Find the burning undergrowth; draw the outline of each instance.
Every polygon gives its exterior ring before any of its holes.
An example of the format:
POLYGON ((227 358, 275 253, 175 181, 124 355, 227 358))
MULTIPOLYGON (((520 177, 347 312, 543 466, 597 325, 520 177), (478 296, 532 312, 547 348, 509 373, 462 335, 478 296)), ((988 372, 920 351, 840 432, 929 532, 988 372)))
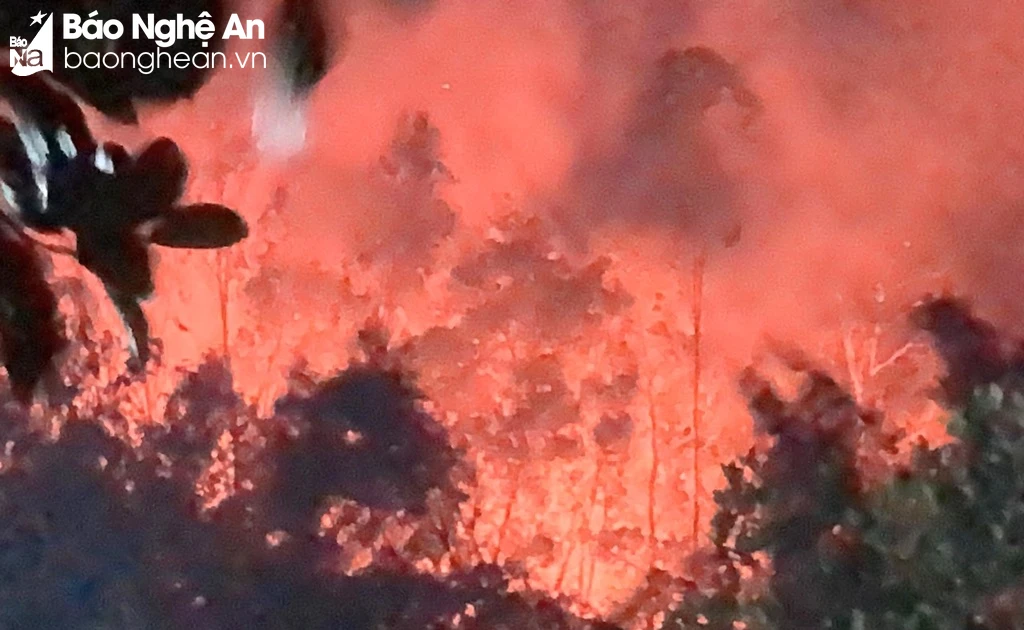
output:
POLYGON ((84 383, 97 383, 92 354, 110 352, 109 343, 81 337, 74 343, 82 362, 71 362, 63 375, 83 401, 96 398, 107 404, 89 410, 80 402, 73 417, 59 408, 38 406, 29 413, 5 400, 0 437, 5 444, 0 485, 4 547, 0 559, 6 581, 2 594, 5 623, 76 627, 97 623, 122 627, 163 625, 217 628, 247 623, 310 627, 489 628, 498 623, 548 624, 543 627, 586 628, 598 626, 571 616, 541 594, 526 588, 514 568, 489 565, 465 530, 461 510, 476 475, 450 443, 446 431, 424 408, 421 393, 377 332, 370 328, 362 337, 365 352, 338 376, 323 378, 297 368, 273 416, 262 416, 236 392, 229 367, 213 356, 183 379, 167 401, 162 419, 143 422, 134 395, 145 383, 116 379, 101 392, 85 392, 84 383))
MULTIPOLYGON (((958 465, 959 445, 949 446, 952 465, 922 445, 910 463, 898 455, 901 435, 806 358, 785 358, 804 382, 792 400, 751 369, 740 384, 761 437, 750 454, 725 470, 726 489, 718 493, 711 548, 673 549, 668 537, 650 540, 641 527, 613 526, 635 482, 629 478, 638 442, 648 438, 633 406, 643 392, 633 359, 622 357, 622 372, 612 380, 589 379, 577 395, 555 354, 518 362, 510 374, 511 406, 463 423, 426 396, 409 361, 417 359, 415 345, 396 344, 378 323, 368 322, 355 341, 358 351, 341 373, 324 376, 298 364, 289 376, 288 389, 268 416, 243 399, 224 358, 210 357, 194 371, 184 373, 158 416, 147 417, 146 382, 100 371, 101 356, 117 354, 113 338, 89 335, 88 313, 68 316, 67 326, 79 329, 64 376, 69 404, 23 409, 8 399, 3 409, 0 438, 5 444, 0 477, 4 619, 76 628, 85 622, 127 627, 163 623, 220 629, 240 622, 310 627, 469 628, 526 627, 613 628, 566 613, 580 602, 551 599, 544 591, 569 591, 581 598, 594 588, 595 568, 636 563, 641 584, 606 613, 624 628, 670 609, 670 619, 683 621, 696 611, 715 622, 840 618, 848 608, 893 606, 857 572, 872 570, 878 539, 861 537, 866 522, 853 515, 885 509, 876 490, 894 482, 892 468, 958 465), (590 510, 574 514, 568 532, 538 527, 526 540, 509 525, 513 510, 551 510, 551 473, 568 472, 567 482, 581 484, 590 510), (651 548, 668 569, 641 570, 643 559, 629 554, 651 548), (809 555, 817 553, 843 571, 823 577, 809 555), (807 580, 846 598, 807 597, 807 580), (509 502, 497 506, 498 522, 487 500, 505 491, 509 502), (831 533, 828 542, 808 543, 810 530, 831 533), (818 462, 815 475, 806 474, 806 461, 818 462), (751 511, 749 501, 764 502, 764 511, 751 511), (590 406, 603 415, 588 420, 590 406)), ((1012 346, 955 300, 925 301, 913 318, 947 349, 946 396, 963 395, 961 374, 971 373, 979 386, 991 380, 975 353, 1012 346)), ((1011 392, 1017 387, 1012 360, 996 376, 1011 392)), ((681 529, 664 506, 657 513, 665 535, 681 529)))

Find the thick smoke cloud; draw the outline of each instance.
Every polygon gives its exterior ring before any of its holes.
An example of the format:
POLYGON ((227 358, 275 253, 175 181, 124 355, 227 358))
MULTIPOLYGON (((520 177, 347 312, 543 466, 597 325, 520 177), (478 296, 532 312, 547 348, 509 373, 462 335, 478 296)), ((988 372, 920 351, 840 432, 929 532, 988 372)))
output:
MULTIPOLYGON (((1019 47, 1008 25, 1021 21, 1008 4, 962 17, 957 3, 893 7, 867 2, 692 6, 682 9, 655 2, 624 6, 565 3, 450 3, 430 7, 411 22, 396 20, 376 5, 349 4, 337 14, 349 25, 346 54, 315 95, 309 152, 290 174, 289 226, 302 247, 289 258, 330 262, 378 247, 392 260, 403 261, 407 250, 384 238, 379 225, 417 224, 432 208, 417 200, 386 210, 372 203, 372 165, 384 154, 409 112, 424 111, 440 133, 440 158, 458 180, 443 193, 462 227, 452 235, 461 250, 471 247, 509 202, 517 209, 539 215, 576 241, 583 235, 593 248, 643 249, 652 267, 704 246, 716 248, 735 223, 744 227, 738 249, 711 262, 727 302, 762 304, 766 329, 790 321, 797 304, 783 295, 814 295, 804 325, 825 326, 840 317, 835 295, 867 294, 881 282, 892 299, 915 299, 895 284, 976 281, 986 267, 1011 265, 987 240, 1002 232, 1020 188, 1014 176, 1020 88, 1011 70, 1019 47), (702 64, 682 52, 695 47, 708 52, 702 64)), ((216 102, 241 80, 222 76, 203 99, 216 102)), ((993 302, 1007 303, 1004 291, 992 286, 993 302)))

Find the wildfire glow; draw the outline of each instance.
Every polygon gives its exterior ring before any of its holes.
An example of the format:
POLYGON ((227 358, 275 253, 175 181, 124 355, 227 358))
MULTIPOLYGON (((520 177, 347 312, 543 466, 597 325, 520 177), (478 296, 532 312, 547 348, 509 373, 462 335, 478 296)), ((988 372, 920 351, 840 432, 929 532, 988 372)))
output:
POLYGON ((336 19, 346 24, 344 55, 311 98, 305 149, 286 163, 264 161, 250 134, 251 111, 265 81, 259 70, 222 72, 190 103, 147 113, 129 142, 164 133, 178 140, 193 163, 192 195, 238 208, 252 225, 252 238, 223 254, 160 251, 157 297, 145 307, 165 345, 164 366, 148 383, 155 400, 173 388, 179 369, 227 348, 239 388, 266 409, 284 391, 286 370, 301 357, 322 374, 343 368, 367 319, 379 319, 418 376, 434 413, 481 471, 465 510, 480 512, 470 532, 483 558, 524 562, 532 586, 567 594, 583 609, 615 615, 651 566, 679 569, 693 548, 694 492, 703 522, 710 518, 720 464, 750 445, 751 424, 736 388, 737 373, 751 363, 767 368, 793 346, 830 368, 867 404, 884 409, 892 422, 940 440, 939 412, 927 398, 937 364, 904 320, 909 305, 928 291, 961 290, 974 296, 979 310, 1019 334, 1018 203, 1024 196, 1020 147, 1024 109, 1024 10, 1012 2, 909 2, 722 2, 718 3, 453 0, 431 4, 407 20, 365 2, 337 3, 336 19), (727 88, 712 90, 712 104, 693 105, 703 70, 681 85, 662 86, 657 64, 666 50, 711 49, 734 67, 757 107, 727 88), (601 420, 620 414, 633 420, 623 449, 599 442, 601 420), (700 314, 700 388, 694 401, 695 315, 700 314), (703 254, 707 264, 695 279, 694 261, 703 254))

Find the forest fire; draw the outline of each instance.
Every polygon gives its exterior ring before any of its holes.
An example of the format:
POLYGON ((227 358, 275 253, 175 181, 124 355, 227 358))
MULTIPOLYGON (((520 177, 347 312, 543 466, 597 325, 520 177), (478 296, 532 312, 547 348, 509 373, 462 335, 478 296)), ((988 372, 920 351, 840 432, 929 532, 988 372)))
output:
MULTIPOLYGON (((974 394, 998 382, 997 407, 1015 399, 1024 318, 1016 296, 1020 155, 1024 11, 994 2, 968 16, 951 0, 926 5, 867 2, 725 4, 453 1, 288 2, 231 4, 233 13, 291 25, 286 42, 242 41, 230 46, 279 55, 273 68, 222 69, 201 78, 181 76, 175 100, 142 83, 132 98, 53 72, 82 105, 97 148, 118 141, 131 164, 172 161, 166 137, 187 161, 188 182, 167 207, 217 209, 215 239, 165 219, 148 233, 155 291, 121 295, 81 254, 91 231, 30 228, 70 341, 55 358, 61 379, 44 379, 26 413, 12 401, 2 420, 8 446, 0 470, 40 470, 38 486, 59 479, 65 465, 94 475, 82 452, 103 462, 97 488, 123 486, 123 500, 93 489, 62 499, 81 510, 109 500, 104 532, 128 528, 167 570, 120 597, 165 613, 171 628, 194 623, 205 609, 204 628, 232 627, 237 610, 290 627, 565 627, 687 627, 705 627, 698 604, 711 592, 749 603, 760 588, 776 599, 706 627, 810 627, 886 599, 867 586, 847 589, 837 614, 798 602, 803 587, 846 589, 841 570, 824 579, 793 558, 812 547, 831 560, 880 542, 857 529, 898 501, 888 495, 894 470, 934 471, 965 434, 947 435, 946 419, 974 413, 974 394), (743 551, 750 521, 791 517, 820 537, 743 551), (798 467, 803 458, 841 471, 824 481, 798 467), (745 483, 778 491, 748 510, 745 483), (368 599, 380 609, 334 609, 322 602, 368 599), (281 591, 294 598, 274 611, 260 594, 281 591), (153 344, 127 311, 137 297, 153 344), (142 375, 125 368, 141 342, 142 375), (850 499, 832 513, 825 488, 850 499), (824 506, 805 515, 807 496, 824 506)), ((971 601, 979 616, 1004 614, 1007 581, 971 601)), ((8 489, 0 480, 0 507, 32 502, 8 489)), ((0 91, 7 102, 27 89, 22 81, 0 91)), ((892 522, 920 522, 909 508, 892 522)), ((12 123, 7 153, 23 132, 12 123)), ((111 627, 147 627, 121 618, 111 627)))

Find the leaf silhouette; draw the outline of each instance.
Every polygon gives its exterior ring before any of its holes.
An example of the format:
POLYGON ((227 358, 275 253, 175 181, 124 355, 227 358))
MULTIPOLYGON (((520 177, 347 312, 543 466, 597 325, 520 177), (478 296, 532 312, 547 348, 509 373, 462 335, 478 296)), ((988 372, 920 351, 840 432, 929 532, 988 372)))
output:
POLYGON ((102 144, 103 155, 110 159, 110 164, 115 174, 126 172, 131 169, 134 163, 133 159, 126 149, 120 144, 113 142, 106 142, 102 144))
POLYGON ((185 156, 175 142, 165 137, 161 137, 151 143, 139 154, 131 171, 140 195, 138 202, 143 205, 157 208, 161 211, 172 206, 183 195, 188 174, 188 166, 185 156))
POLYGON ((0 179, 7 187, 5 197, 18 213, 42 218, 43 208, 33 176, 32 164, 15 126, 12 122, 4 118, 0 118, 0 179))
POLYGON ((51 85, 40 76, 16 77, 6 68, 0 72, 0 94, 11 106, 17 116, 29 129, 23 133, 38 133, 45 145, 45 154, 39 157, 46 159, 50 168, 60 168, 78 153, 93 153, 96 143, 87 125, 84 114, 73 98, 51 85))
POLYGON ((153 244, 177 248, 206 249, 228 247, 244 239, 248 233, 247 223, 234 210, 218 204, 200 203, 175 208, 165 213, 155 221, 149 238, 153 244))
POLYGON ((26 404, 30 401, 37 383, 51 366, 53 358, 66 344, 58 324, 56 299, 50 289, 31 241, 9 221, 1 221, 0 226, 0 338, 3 360, 7 369, 12 389, 17 399, 26 404))
POLYGON ((110 232, 86 232, 79 234, 77 247, 79 262, 93 273, 102 281, 107 292, 132 336, 132 355, 144 364, 149 357, 148 326, 139 303, 151 296, 154 286, 146 244, 132 231, 122 229, 110 232))
POLYGON ((134 360, 128 363, 131 370, 137 372, 143 371, 150 358, 149 335, 149 328, 148 321, 141 307, 141 302, 138 297, 121 291, 118 287, 111 285, 106 285, 108 294, 113 302, 124 325, 131 335, 130 350, 134 360))
POLYGON ((308 94, 325 76, 329 68, 332 56, 323 8, 318 0, 284 0, 278 18, 277 53, 290 91, 293 96, 303 96, 308 94))
POLYGON ((76 259, 102 282, 130 334, 134 368, 144 366, 149 356, 149 326, 140 304, 155 291, 147 246, 154 244, 183 248, 217 248, 231 245, 248 236, 247 224, 235 211, 217 204, 178 205, 188 179, 188 162, 175 141, 165 137, 155 139, 134 156, 118 143, 106 142, 98 146, 76 101, 41 76, 16 77, 8 70, 0 69, 0 97, 9 102, 16 116, 16 123, 0 117, 0 180, 18 218, 8 217, 3 238, 15 260, 1 272, 13 275, 0 291, 12 293, 2 305, 5 351, 13 381, 23 399, 28 396, 59 345, 51 340, 36 341, 32 338, 47 332, 25 312, 39 315, 39 322, 52 321, 52 296, 33 257, 33 242, 22 233, 22 224, 40 231, 57 232, 66 229, 76 234, 76 259))

